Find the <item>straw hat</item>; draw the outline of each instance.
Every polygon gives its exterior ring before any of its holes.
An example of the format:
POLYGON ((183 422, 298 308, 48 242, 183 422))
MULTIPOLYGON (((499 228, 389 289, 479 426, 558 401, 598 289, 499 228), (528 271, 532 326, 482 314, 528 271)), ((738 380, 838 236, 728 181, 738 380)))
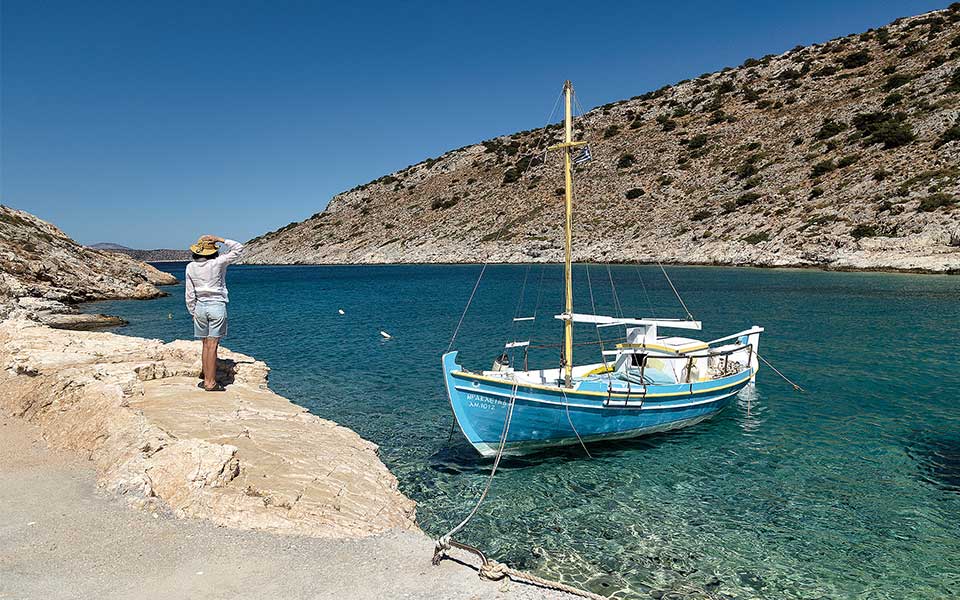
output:
POLYGON ((215 242, 213 241, 201 238, 194 244, 190 246, 191 253, 201 256, 210 256, 217 253, 218 249, 215 242))

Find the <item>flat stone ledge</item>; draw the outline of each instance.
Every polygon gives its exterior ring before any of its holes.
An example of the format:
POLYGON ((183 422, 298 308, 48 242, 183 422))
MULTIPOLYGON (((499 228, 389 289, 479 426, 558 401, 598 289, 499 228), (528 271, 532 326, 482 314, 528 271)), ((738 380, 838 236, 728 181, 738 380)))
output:
POLYGON ((398 491, 396 479, 379 459, 377 446, 344 427, 314 415, 269 390, 267 365, 250 357, 223 349, 217 377, 227 384, 227 392, 209 393, 198 388, 200 343, 192 340, 168 343, 107 333, 56 330, 24 320, 0 321, 0 409, 38 424, 50 445, 79 452, 95 463, 99 484, 143 506, 160 501, 179 516, 204 518, 225 526, 334 538, 364 537, 395 529, 415 529, 415 503, 398 491))

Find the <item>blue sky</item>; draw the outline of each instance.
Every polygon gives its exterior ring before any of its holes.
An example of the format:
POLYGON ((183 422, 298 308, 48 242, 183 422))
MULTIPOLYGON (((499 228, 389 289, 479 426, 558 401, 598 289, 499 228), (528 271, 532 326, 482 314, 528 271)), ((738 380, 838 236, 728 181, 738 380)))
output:
POLYGON ((874 0, 782 2, 739 1, 607 2, 344 2, 273 1, 187 2, 1 0, 0 202, 51 220, 83 244, 109 240, 136 248, 182 247, 204 232, 244 240, 320 211, 336 193, 450 149, 505 133, 542 126, 564 79, 572 79, 585 108, 628 97, 754 57, 879 26, 896 18, 944 7, 950 2, 874 0))

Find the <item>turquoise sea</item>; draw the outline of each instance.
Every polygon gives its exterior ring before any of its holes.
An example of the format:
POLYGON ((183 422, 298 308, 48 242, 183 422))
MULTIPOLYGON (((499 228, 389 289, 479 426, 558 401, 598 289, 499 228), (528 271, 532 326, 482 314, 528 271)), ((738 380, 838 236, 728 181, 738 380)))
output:
MULTIPOLYGON (((669 273, 694 316, 704 321, 704 340, 757 325, 765 326, 760 353, 807 390, 796 393, 769 369, 761 368, 757 384, 717 418, 683 431, 590 447, 591 459, 578 447, 503 461, 488 499, 461 538, 501 561, 617 598, 960 598, 960 277, 925 275, 683 267, 669 267, 669 273)), ((451 419, 439 364, 481 266, 236 266, 230 268, 230 335, 224 345, 268 362, 273 390, 381 445, 381 457, 399 479, 402 491, 417 501, 420 525, 433 536, 444 533, 470 511, 492 463, 477 456, 457 431, 448 441, 451 419)), ((488 368, 506 340, 560 340, 561 270, 559 266, 489 266, 456 342, 465 367, 488 368), (514 314, 530 315, 537 306, 537 321, 511 329, 514 314)), ((675 297, 657 267, 590 265, 589 276, 597 311, 641 316, 682 317, 675 297)), ((193 336, 179 286, 165 299, 90 304, 87 310, 120 315, 131 322, 118 333, 171 340, 193 336)), ((575 266, 577 312, 592 310, 587 266, 575 266)), ((557 350, 539 350, 530 364, 557 366, 557 350)), ((596 329, 577 329, 578 341, 596 340, 596 329)), ((596 358, 595 346, 578 347, 578 358, 596 358)), ((183 263, 158 265, 182 277, 183 263)))

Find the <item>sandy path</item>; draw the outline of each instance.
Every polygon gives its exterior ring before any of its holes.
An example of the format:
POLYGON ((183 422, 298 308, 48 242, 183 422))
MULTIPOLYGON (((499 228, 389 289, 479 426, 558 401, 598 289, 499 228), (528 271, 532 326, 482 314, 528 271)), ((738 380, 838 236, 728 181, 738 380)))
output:
POLYGON ((0 416, 0 600, 89 598, 108 599, 189 598, 193 599, 280 598, 287 600, 312 598, 505 599, 561 598, 565 596, 515 583, 482 582, 473 570, 449 560, 434 568, 430 563, 432 547, 430 539, 414 531, 398 531, 376 537, 344 541, 272 534, 259 531, 228 529, 198 519, 177 519, 169 515, 137 510, 97 490, 92 464, 46 447, 36 427, 20 419, 0 416))

